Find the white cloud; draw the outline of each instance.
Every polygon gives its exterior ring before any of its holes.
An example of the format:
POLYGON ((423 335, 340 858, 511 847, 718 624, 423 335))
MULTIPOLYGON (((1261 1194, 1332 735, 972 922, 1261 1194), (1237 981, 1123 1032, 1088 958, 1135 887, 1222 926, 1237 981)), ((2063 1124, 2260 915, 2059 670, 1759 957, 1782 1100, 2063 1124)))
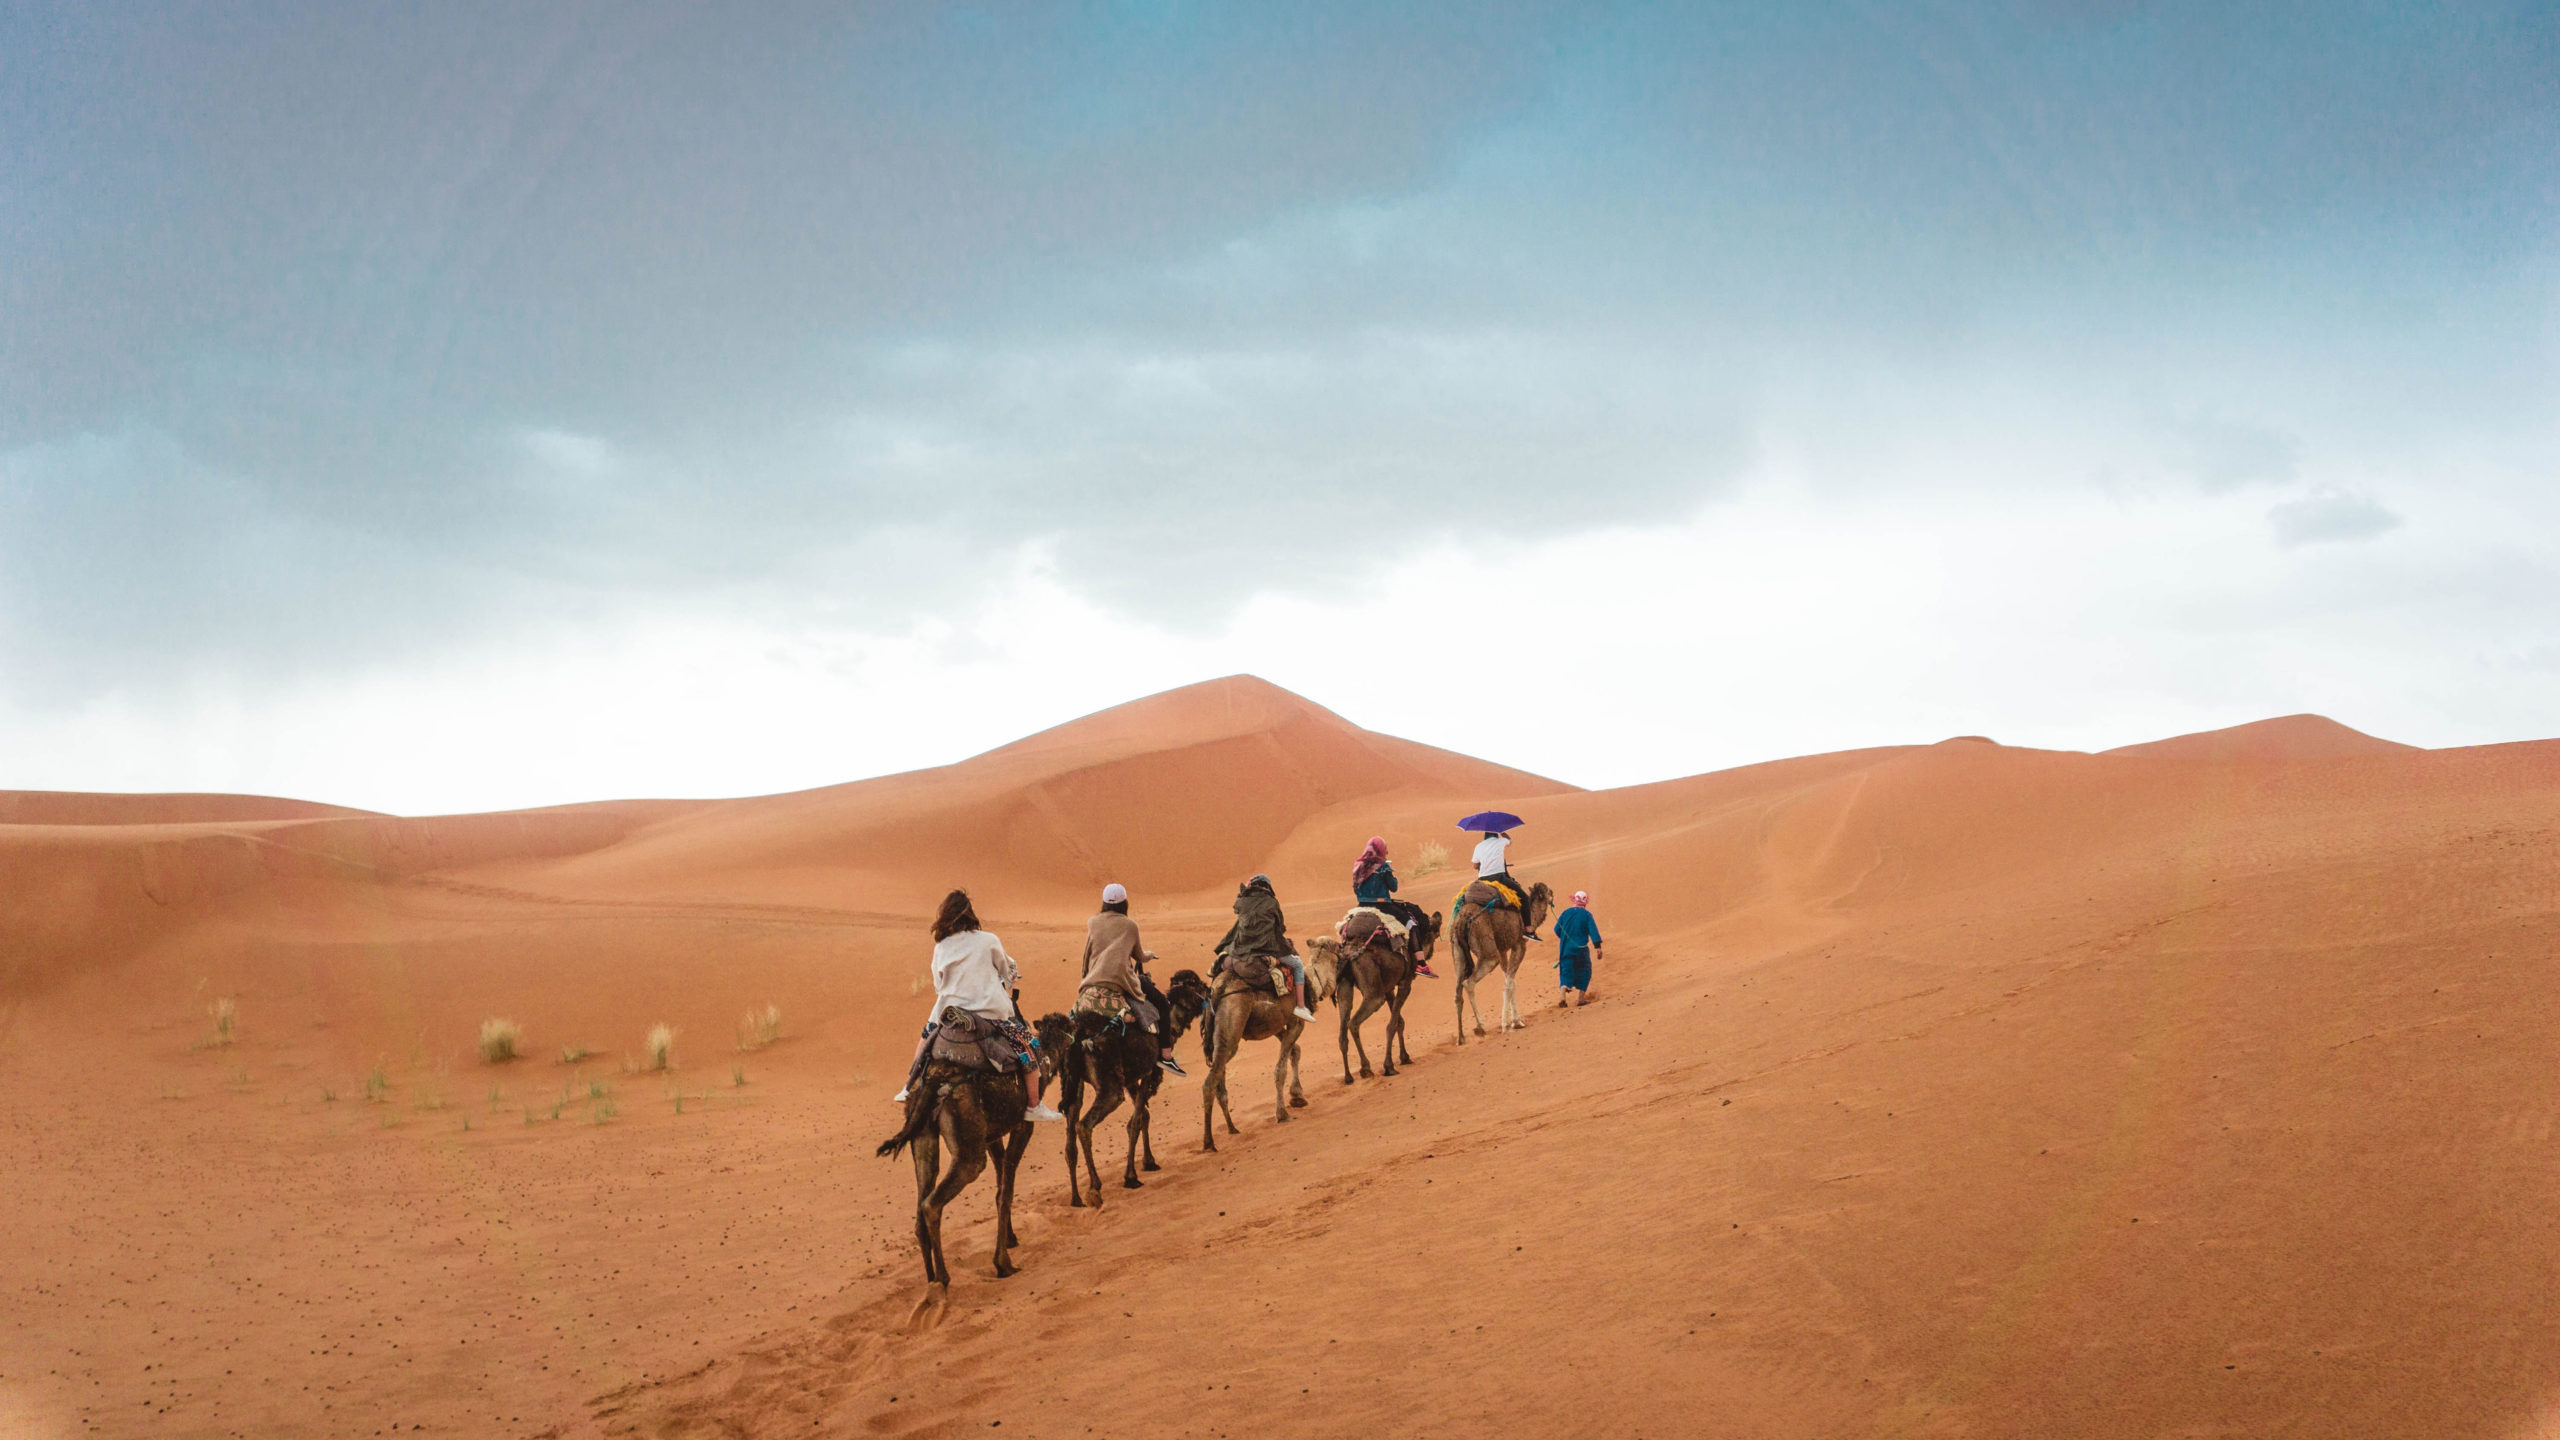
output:
POLYGON ((2324 541, 2348 541, 2370 539, 2400 527, 2403 519, 2368 496, 2324 488, 2308 496, 2276 505, 2267 514, 2280 544, 2293 546, 2324 541))

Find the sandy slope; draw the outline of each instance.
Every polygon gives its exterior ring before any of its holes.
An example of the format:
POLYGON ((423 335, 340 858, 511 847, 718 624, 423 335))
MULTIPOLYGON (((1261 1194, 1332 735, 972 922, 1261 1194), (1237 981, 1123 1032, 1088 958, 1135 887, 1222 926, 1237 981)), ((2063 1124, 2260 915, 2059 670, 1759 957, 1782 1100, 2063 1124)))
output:
POLYGON ((16 1223, 1 1244, 0 1427, 32 1434, 960 1434, 1591 1434, 2539 1435, 2560 1388, 2560 1228, 2552 1225, 2560 742, 2425 753, 2302 717, 2094 757, 1958 742, 1815 757, 1594 794, 1374 735, 1260 683, 1238 679, 1156 697, 943 770, 758 801, 610 805, 422 821, 350 816, 114 826, 0 825, 9 954, 0 1047, 16 1223), (1026 1006, 1060 1005, 1092 884, 1126 878, 1156 949, 1196 964, 1239 871, 1269 868, 1304 934, 1335 910, 1359 838, 1383 830, 1407 856, 1460 809, 1496 802, 1527 813, 1523 869, 1593 893, 1611 939, 1600 1005, 1455 1050, 1447 984, 1425 983, 1412 1014, 1421 1064, 1397 1079, 1343 1086, 1327 1016, 1305 1059, 1312 1106, 1274 1129, 1263 1046, 1238 1077, 1244 1136, 1199 1156, 1197 1086, 1174 1086, 1156 1126, 1165 1169, 1099 1212, 1066 1210, 1052 1130, 1025 1167, 1023 1275, 988 1276, 983 1189, 957 1210, 957 1284, 939 1328, 909 1334, 908 1167, 870 1159, 919 1009, 920 909, 957 877, 1031 966, 1026 1006), (487 1014, 523 1020, 535 1058, 483 1067, 469 1044, 487 1014), (625 1072, 643 1027, 681 1026, 673 1076, 625 1072), (770 999, 788 1016, 780 1045, 739 1054, 736 1017, 770 999), (237 997, 237 1043, 201 1049, 218 996, 237 997))

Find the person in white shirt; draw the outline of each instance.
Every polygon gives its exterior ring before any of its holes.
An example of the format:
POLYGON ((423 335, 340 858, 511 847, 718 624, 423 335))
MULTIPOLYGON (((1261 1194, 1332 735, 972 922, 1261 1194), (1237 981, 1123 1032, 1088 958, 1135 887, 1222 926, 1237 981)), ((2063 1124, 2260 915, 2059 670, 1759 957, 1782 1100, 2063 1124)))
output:
MULTIPOLYGON (((1516 894, 1524 919, 1526 915, 1527 888, 1508 873, 1507 851, 1511 841, 1507 832, 1496 831, 1487 833, 1474 849, 1472 858, 1478 870, 1480 880, 1499 880, 1516 894)), ((1524 937, 1531 940, 1541 940, 1534 930, 1524 930, 1524 937)))
MULTIPOLYGON (((909 1088, 920 1077, 928 1049, 945 1010, 956 1008, 1001 1027, 1018 1043, 1029 1104, 1027 1118, 1038 1121, 1062 1120, 1062 1114, 1042 1103, 1043 1080, 1036 1063, 1037 1037, 1018 1017, 1010 991, 1019 982, 1019 967, 992 932, 982 929, 967 892, 955 889, 946 896, 931 930, 935 943, 931 966, 936 991, 933 1006, 911 1062, 909 1088)), ((904 1087, 893 1099, 903 1104, 909 1093, 904 1087)))

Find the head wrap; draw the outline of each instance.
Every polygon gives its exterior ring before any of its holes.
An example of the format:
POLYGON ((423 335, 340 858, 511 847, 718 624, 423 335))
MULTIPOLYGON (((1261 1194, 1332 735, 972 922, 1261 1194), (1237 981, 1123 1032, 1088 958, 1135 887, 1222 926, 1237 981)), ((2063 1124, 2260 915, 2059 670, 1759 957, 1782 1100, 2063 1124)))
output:
POLYGON ((1102 903, 1107 904, 1127 903, 1128 895, 1125 886, 1117 882, 1106 884, 1102 892, 1102 903))
POLYGON ((1587 892, 1578 890, 1571 894, 1571 904, 1575 906, 1587 906, 1588 898, 1587 892))
POLYGON ((1385 863, 1387 852, 1386 843, 1382 837, 1372 836, 1355 866, 1352 879, 1355 886, 1365 881, 1385 863))

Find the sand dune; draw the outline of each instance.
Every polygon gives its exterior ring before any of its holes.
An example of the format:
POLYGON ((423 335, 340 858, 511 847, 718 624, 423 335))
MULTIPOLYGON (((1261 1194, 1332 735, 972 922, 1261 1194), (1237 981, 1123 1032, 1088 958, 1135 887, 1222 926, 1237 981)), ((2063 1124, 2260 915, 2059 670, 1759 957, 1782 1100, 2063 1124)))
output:
POLYGON ((2370 736, 2322 716, 2304 714, 2276 718, 2117 748, 2104 753, 2195 760, 2305 760, 2411 752, 2418 748, 2370 736))
POLYGON ((1130 704, 946 768, 791 795, 423 819, 136 806, 132 824, 65 818, 0 825, 7 1165, 23 1199, 5 1249, 0 1414, 30 1434, 956 1434, 1046 1434, 2481 1435, 2544 1434, 2560 1393, 2553 1102, 2560 992, 2560 742, 2424 752, 2300 716, 2091 756, 1955 741, 1811 757, 1596 793, 1371 733, 1242 676, 1130 704), (1522 811, 1521 869, 1593 896, 1610 940, 1599 1005, 1457 1048, 1447 985, 1425 982, 1410 1013, 1420 1065, 1392 1081, 1342 1085, 1327 1012, 1304 1058, 1313 1105, 1275 1128, 1259 1049, 1235 1089, 1246 1134, 1201 1157, 1197 1085, 1170 1087, 1155 1132, 1167 1168, 1097 1212, 1066 1210, 1052 1130, 1024 1169, 1022 1276, 990 1278, 983 1187, 955 1210, 955 1289, 940 1327, 914 1334, 908 1170, 869 1158, 923 1003, 921 914, 944 885, 969 884, 1028 969, 1026 1008, 1062 1005, 1093 887, 1121 878, 1167 965, 1199 964, 1243 872, 1272 872, 1301 934, 1338 915, 1360 838, 1388 834, 1421 901, 1444 902, 1457 876, 1410 874, 1419 847, 1488 803, 1522 811), (502 1013, 524 1024, 535 1059, 477 1064, 476 1023, 502 1013), (680 1027, 675 1072, 629 1071, 642 1028, 680 1027), (771 1000, 787 1014, 781 1044, 739 1051, 739 1014, 771 1000), (208 1008, 227 997, 237 1032, 216 1045, 208 1008))

